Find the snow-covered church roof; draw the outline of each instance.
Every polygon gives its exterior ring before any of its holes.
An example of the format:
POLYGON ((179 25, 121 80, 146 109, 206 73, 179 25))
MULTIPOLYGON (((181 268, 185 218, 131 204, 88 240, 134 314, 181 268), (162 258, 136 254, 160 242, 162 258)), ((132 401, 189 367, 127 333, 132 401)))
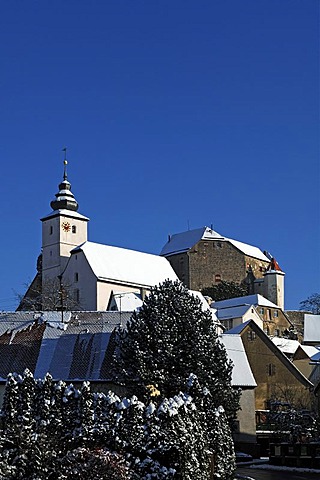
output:
POLYGON ((72 254, 82 251, 86 258, 93 272, 98 279, 102 281, 113 281, 127 283, 134 285, 147 287, 157 285, 167 279, 174 281, 178 278, 167 259, 160 256, 118 247, 110 246, 88 241, 72 250, 72 254))
POLYGON ((201 240, 213 240, 228 241, 236 248, 246 255, 267 262, 271 261, 259 248, 239 241, 224 237, 207 226, 201 228, 192 230, 172 235, 164 246, 160 254, 163 256, 168 256, 188 251, 192 247, 201 240))

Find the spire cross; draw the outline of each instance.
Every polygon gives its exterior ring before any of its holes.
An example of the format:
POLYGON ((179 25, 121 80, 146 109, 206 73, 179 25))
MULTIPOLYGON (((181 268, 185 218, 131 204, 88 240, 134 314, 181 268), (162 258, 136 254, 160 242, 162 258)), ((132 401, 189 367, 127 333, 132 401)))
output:
POLYGON ((67 163, 66 155, 67 147, 65 147, 61 150, 65 152, 64 159, 64 172, 63 179, 66 180, 67 180, 67 167, 68 161, 67 163))

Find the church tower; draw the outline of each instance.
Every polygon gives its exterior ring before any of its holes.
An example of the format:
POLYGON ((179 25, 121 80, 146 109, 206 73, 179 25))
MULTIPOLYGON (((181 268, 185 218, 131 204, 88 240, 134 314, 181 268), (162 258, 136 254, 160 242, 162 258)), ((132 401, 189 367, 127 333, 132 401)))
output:
POLYGON ((77 246, 87 241, 87 228, 89 219, 77 212, 78 208, 78 204, 71 190, 71 185, 67 177, 67 161, 65 158, 64 163, 64 169, 63 180, 59 185, 59 191, 55 195, 55 199, 50 202, 52 212, 41 219, 42 223, 42 284, 49 279, 56 280, 63 273, 70 255, 70 251, 77 246))

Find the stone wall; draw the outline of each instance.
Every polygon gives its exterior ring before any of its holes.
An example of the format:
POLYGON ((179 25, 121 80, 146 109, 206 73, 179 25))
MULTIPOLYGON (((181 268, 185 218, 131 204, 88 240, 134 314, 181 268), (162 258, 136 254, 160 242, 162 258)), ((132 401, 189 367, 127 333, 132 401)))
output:
POLYGON ((187 252, 167 257, 177 275, 184 284, 189 288, 195 290, 200 290, 223 281, 240 283, 244 281, 247 275, 247 268, 251 266, 255 277, 262 278, 268 263, 246 255, 235 247, 229 241, 211 240, 201 240, 187 252))

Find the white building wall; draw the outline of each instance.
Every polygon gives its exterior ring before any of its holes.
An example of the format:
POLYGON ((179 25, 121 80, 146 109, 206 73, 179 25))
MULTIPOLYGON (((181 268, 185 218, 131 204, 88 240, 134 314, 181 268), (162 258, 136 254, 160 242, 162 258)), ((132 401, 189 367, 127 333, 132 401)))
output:
POLYGON ((98 310, 97 305, 97 280, 90 267, 82 251, 77 252, 72 254, 67 264, 63 277, 63 282, 71 288, 75 301, 79 295, 79 307, 81 310, 92 311, 98 310))

